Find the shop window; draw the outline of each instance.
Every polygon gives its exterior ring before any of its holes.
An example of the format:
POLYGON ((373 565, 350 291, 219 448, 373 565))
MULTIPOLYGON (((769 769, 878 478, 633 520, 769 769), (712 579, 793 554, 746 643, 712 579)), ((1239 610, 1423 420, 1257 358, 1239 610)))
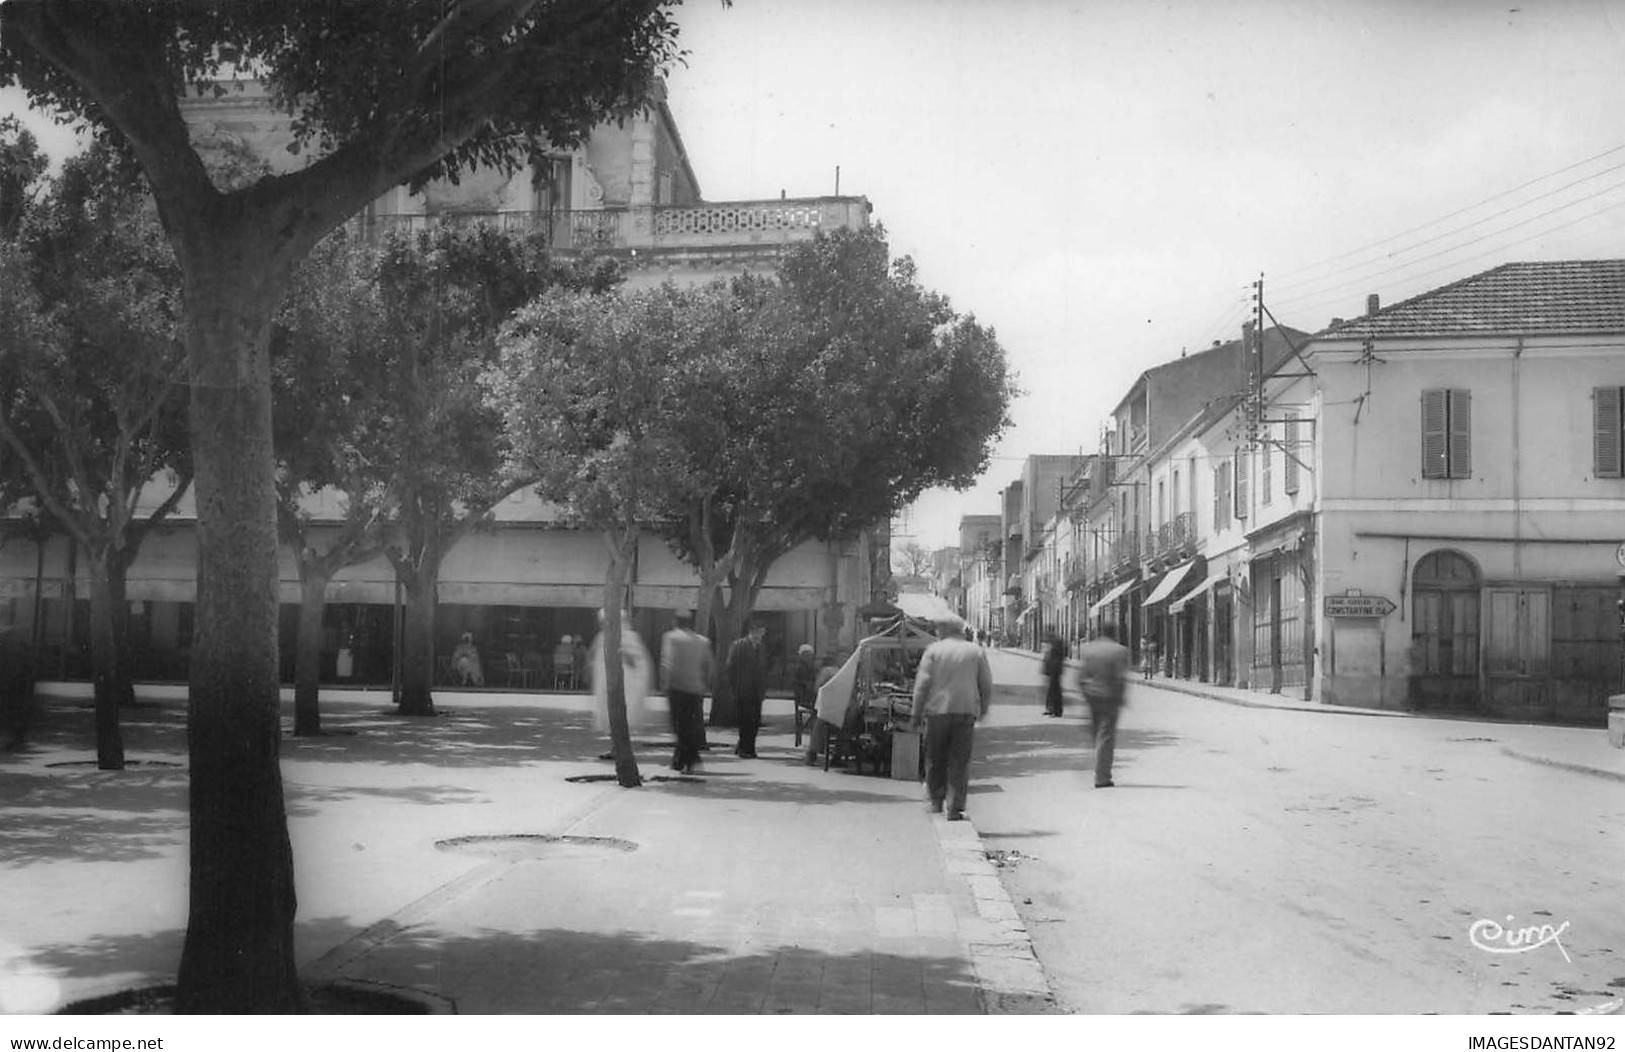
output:
POLYGON ((1471 431, 1470 391, 1463 389, 1429 389, 1422 392, 1422 477, 1430 479, 1462 479, 1471 477, 1470 435, 1471 431))

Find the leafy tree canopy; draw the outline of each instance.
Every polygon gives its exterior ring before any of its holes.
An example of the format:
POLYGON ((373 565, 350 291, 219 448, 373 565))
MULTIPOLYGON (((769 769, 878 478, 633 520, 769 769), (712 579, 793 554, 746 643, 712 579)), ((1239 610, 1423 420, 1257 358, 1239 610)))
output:
POLYGON ((346 163, 352 150, 379 149, 385 166, 400 163, 396 150, 422 154, 415 182, 441 176, 455 179, 476 164, 513 169, 543 147, 572 145, 606 115, 629 114, 645 101, 658 71, 678 57, 670 0, 470 0, 378 3, 373 0, 72 0, 13 0, 0 13, 0 80, 22 84, 33 102, 92 126, 100 136, 126 129, 124 121, 174 118, 184 90, 226 92, 233 77, 261 77, 282 106, 295 115, 295 149, 315 148, 346 163), (118 104, 67 72, 92 55, 104 56, 127 92, 118 104), (423 143, 456 142, 451 152, 424 151, 423 143))

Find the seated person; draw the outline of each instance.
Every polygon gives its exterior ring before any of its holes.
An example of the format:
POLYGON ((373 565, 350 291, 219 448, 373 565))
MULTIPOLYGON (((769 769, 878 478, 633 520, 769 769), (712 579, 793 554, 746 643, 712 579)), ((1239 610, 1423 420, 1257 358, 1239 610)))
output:
POLYGON ((483 686, 483 673, 479 653, 473 642, 472 633, 464 632, 458 645, 454 650, 451 661, 452 671, 458 685, 483 686))

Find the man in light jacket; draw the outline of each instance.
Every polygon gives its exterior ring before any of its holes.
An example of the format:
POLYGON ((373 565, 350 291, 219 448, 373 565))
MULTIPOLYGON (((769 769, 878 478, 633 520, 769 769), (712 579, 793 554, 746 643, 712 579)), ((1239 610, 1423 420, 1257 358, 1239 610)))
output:
POLYGON ((929 808, 934 813, 942 812, 946 803, 948 821, 964 819, 975 724, 986 714, 992 697, 992 676, 984 650, 964 637, 960 623, 956 620, 937 623, 938 639, 927 648, 921 658, 915 678, 911 729, 918 730, 923 721, 925 728, 926 778, 929 808))
POLYGON ((713 659, 709 639, 693 630, 693 614, 686 611, 678 611, 675 627, 662 636, 660 676, 667 693, 676 744, 671 768, 684 773, 691 773, 700 760, 699 754, 704 735, 703 724, 703 701, 713 678, 713 659))

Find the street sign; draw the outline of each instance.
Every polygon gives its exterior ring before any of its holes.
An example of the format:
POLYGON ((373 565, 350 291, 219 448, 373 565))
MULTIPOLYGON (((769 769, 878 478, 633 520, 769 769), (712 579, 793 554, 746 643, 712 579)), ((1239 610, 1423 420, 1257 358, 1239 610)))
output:
POLYGON ((1394 602, 1383 596, 1356 594, 1324 596, 1324 614, 1329 617, 1384 617, 1396 608, 1394 602))

